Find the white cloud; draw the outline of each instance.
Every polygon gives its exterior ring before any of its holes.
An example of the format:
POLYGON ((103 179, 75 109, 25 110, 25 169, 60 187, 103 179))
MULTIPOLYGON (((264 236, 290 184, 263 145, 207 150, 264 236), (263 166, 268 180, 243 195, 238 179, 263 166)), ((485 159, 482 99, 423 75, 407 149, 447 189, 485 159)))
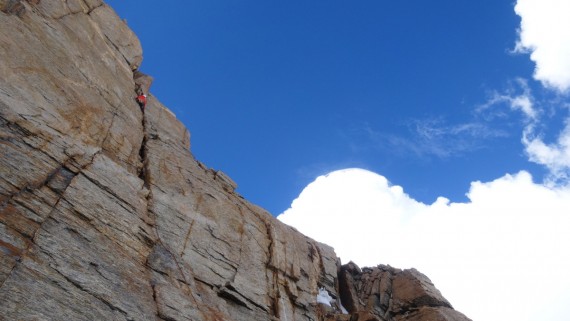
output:
POLYGON ((529 125, 523 134, 523 142, 530 161, 546 166, 551 173, 547 179, 548 183, 559 184, 568 184, 570 179, 570 117, 565 121, 565 127, 559 135, 556 142, 549 144, 545 143, 541 137, 535 135, 533 127, 529 125))
POLYGON ((567 273, 570 268, 570 252, 567 247, 570 242, 570 188, 550 188, 533 182, 529 173, 523 171, 514 175, 507 175, 491 182, 473 182, 468 195, 469 203, 451 203, 441 196, 432 204, 424 204, 409 197, 400 186, 391 185, 383 176, 360 169, 345 169, 320 177, 306 187, 288 210, 277 218, 295 227, 310 237, 333 246, 344 263, 351 259, 363 267, 382 263, 403 268, 414 267, 427 274, 454 306, 475 321, 516 320, 562 321, 570 312, 570 278, 567 273))
POLYGON ((497 106, 498 105, 507 104, 512 111, 520 111, 525 117, 527 123, 534 123, 538 121, 540 116, 540 111, 535 108, 534 100, 529 86, 526 80, 518 77, 514 82, 514 85, 505 92, 501 93, 494 91, 488 101, 475 110, 479 113, 486 111, 497 106), (521 93, 517 94, 520 90, 521 93))
MULTIPOLYGON (((549 126, 543 100, 537 102, 526 80, 516 79, 516 86, 504 93, 494 93, 488 103, 479 107, 479 112, 485 111, 495 115, 497 105, 505 105, 524 116, 522 143, 529 160, 546 167, 551 173, 544 184, 534 183, 529 172, 523 171, 488 182, 473 182, 467 194, 469 201, 465 203, 453 203, 441 196, 432 204, 421 203, 408 196, 400 186, 391 185, 385 177, 362 169, 345 169, 320 177, 306 187, 287 211, 277 218, 319 241, 332 245, 343 261, 352 260, 363 267, 383 263, 403 268, 414 267, 426 274, 459 311, 476 321, 516 320, 521 321, 563 321, 570 315, 570 252, 568 248, 570 241, 570 120, 567 114, 563 129, 553 141, 547 142, 542 130, 549 126)), ((522 19, 516 51, 529 53, 536 66, 534 77, 547 88, 555 91, 562 100, 570 91, 570 0, 517 0, 515 11, 522 19)), ((485 132, 486 125, 468 126, 447 125, 438 120, 414 123, 413 130, 423 149, 419 149, 413 141, 401 138, 394 142, 418 153, 446 157, 447 153, 473 149, 467 142, 485 132), (450 141, 449 137, 469 137, 450 141)))
MULTIPOLYGON (((545 180, 546 184, 557 184, 564 185, 570 183, 570 117, 566 116, 564 127, 554 142, 549 143, 545 142, 544 136, 540 129, 549 126, 548 122, 542 117, 545 113, 536 101, 526 81, 517 78, 518 92, 513 87, 504 93, 493 92, 488 102, 477 108, 478 113, 487 112, 494 113, 499 105, 507 105, 513 111, 520 111, 523 115, 525 120, 521 140, 529 161, 545 166, 549 173, 545 180)), ((559 101, 563 108, 556 112, 567 112, 568 107, 559 101)))
MULTIPOLYGON (((520 52, 531 52, 530 58, 535 62, 536 66, 534 77, 546 87, 564 94, 570 92, 570 0, 518 0, 515 6, 515 12, 522 18, 516 50, 520 52)), ((528 122, 523 133, 522 141, 530 161, 543 165, 549 170, 550 174, 547 178, 547 183, 558 184, 568 184, 570 177, 570 118, 566 114, 565 126, 554 142, 546 143, 543 136, 537 129, 540 122, 538 110, 526 83, 519 81, 525 92, 517 96, 507 95, 497 95, 498 102, 506 102, 510 103, 511 108, 520 110, 526 115, 528 122)))
POLYGON ((530 58, 536 65, 534 77, 546 86, 566 93, 570 88, 570 41, 570 1, 566 0, 518 0, 514 10, 521 18, 521 24, 519 32, 519 40, 515 50, 519 52, 531 52, 530 58))

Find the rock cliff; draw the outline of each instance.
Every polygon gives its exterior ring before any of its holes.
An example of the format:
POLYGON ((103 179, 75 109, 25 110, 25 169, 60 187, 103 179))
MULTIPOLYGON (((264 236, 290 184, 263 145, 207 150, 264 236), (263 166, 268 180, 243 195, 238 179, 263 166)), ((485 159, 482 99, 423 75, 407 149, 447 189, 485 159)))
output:
POLYGON ((144 114, 134 99, 136 90, 148 92, 152 79, 137 70, 142 60, 142 50, 138 39, 112 9, 100 0, 0 0, 0 320, 351 320, 355 321, 390 320, 470 320, 450 306, 427 277, 415 270, 400 270, 385 266, 361 269, 352 263, 342 266, 331 247, 317 242, 276 220, 264 210, 244 200, 235 190, 236 184, 222 172, 209 169, 190 154, 190 133, 169 110, 150 94, 144 114))

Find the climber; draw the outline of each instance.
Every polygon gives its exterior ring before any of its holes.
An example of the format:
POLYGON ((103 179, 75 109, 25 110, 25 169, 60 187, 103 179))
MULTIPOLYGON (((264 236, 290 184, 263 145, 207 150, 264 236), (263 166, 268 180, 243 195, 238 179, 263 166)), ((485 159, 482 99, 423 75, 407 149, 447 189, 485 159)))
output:
POLYGON ((144 111, 147 101, 146 94, 141 93, 140 95, 136 97, 136 100, 140 107, 142 111, 144 111))

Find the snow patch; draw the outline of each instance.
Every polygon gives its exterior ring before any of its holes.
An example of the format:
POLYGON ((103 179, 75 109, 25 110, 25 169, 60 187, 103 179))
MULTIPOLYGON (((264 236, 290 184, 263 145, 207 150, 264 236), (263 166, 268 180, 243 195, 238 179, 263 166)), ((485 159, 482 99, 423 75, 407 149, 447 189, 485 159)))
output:
POLYGON ((317 303, 321 303, 326 305, 332 308, 331 303, 335 301, 334 300, 329 294, 328 291, 321 287, 320 289, 319 287, 319 292, 316 297, 317 303))

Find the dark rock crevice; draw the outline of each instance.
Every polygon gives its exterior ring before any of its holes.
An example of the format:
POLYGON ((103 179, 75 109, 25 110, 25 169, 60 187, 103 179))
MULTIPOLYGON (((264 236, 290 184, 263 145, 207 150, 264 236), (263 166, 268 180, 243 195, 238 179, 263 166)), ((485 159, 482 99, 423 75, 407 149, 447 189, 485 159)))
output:
MULTIPOLYGON (((203 316, 204 320, 208 320, 207 314, 202 307, 202 303, 198 301, 192 288, 189 280, 181 263, 173 250, 168 247, 162 240, 159 229, 159 224, 157 214, 152 210, 153 198, 153 194, 152 190, 156 187, 152 183, 152 175, 149 162, 149 148, 147 144, 149 139, 153 139, 147 129, 148 123, 146 118, 145 109, 141 109, 142 113, 142 120, 143 138, 139 152, 141 167, 139 170, 139 178, 144 182, 143 188, 147 190, 146 203, 146 212, 152 221, 151 225, 155 234, 155 243, 151 252, 147 258, 147 265, 156 272, 165 276, 174 277, 183 284, 184 292, 201 315, 203 316), (158 251, 163 254, 158 256, 163 258, 156 262, 157 255, 152 255, 158 251), (164 264, 167 264, 167 269, 164 269, 164 264)), ((153 289, 154 300, 157 305, 158 317, 164 320, 173 320, 173 319, 161 313, 156 297, 156 291, 152 279, 150 285, 153 289)), ((186 236, 189 238, 192 228, 192 223, 186 236)))
POLYGON ((268 236, 269 243, 267 247, 267 257, 266 266, 267 270, 266 275, 266 280, 268 287, 268 295, 271 301, 271 313, 273 317, 278 318, 280 317, 280 304, 279 277, 277 267, 274 266, 273 261, 276 240, 275 239, 273 227, 268 221, 262 218, 258 218, 262 221, 266 228, 267 238, 268 236))
POLYGON ((226 284, 218 289, 217 292, 218 296, 230 302, 232 302, 247 309, 253 312, 253 308, 247 303, 253 303, 250 301, 248 301, 246 297, 245 297, 240 293, 235 290, 230 284, 226 284))

